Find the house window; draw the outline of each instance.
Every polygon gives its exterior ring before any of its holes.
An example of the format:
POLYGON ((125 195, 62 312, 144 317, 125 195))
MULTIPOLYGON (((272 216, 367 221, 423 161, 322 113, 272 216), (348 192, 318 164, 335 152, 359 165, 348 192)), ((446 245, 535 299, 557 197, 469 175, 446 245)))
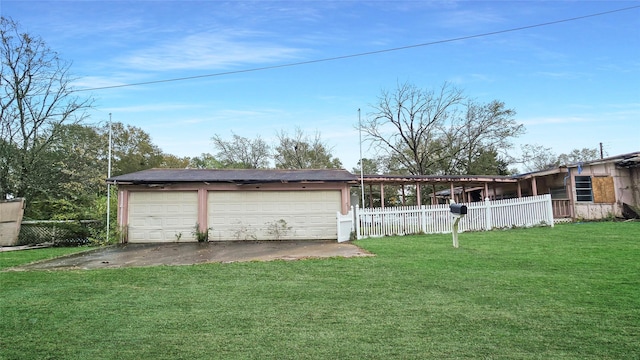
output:
POLYGON ((579 202, 593 201, 593 196, 591 178, 590 176, 575 176, 576 200, 579 202))

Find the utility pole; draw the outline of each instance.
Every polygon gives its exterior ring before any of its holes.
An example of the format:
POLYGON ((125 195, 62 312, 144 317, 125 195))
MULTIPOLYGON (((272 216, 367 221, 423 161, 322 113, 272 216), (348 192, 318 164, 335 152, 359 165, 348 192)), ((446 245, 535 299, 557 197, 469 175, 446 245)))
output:
POLYGON ((363 165, 362 146, 362 132, 361 113, 360 108, 358 109, 359 127, 359 131, 360 159, 360 169, 361 177, 360 181, 361 185, 361 208, 364 209, 364 186, 363 177, 364 173, 363 169, 364 163, 363 165))
MULTIPOLYGON (((111 163, 112 153, 111 155, 112 149, 112 124, 111 113, 109 113, 109 121, 108 125, 109 129, 108 136, 108 173, 107 178, 109 179, 111 176, 111 163)), ((109 243, 110 221, 110 183, 107 183, 107 204, 106 208, 107 213, 106 224, 106 242, 109 243)))
POLYGON ((600 153, 600 159, 603 159, 603 143, 601 142, 599 143, 600 153))

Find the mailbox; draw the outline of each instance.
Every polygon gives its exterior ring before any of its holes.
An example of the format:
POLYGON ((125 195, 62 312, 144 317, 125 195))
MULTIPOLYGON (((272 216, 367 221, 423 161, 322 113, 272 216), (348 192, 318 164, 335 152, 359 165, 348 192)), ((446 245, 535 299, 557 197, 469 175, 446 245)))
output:
POLYGON ((453 203, 455 204, 450 204, 450 212, 455 215, 466 215, 467 213, 467 206, 465 205, 459 204, 453 203))
POLYGON ((467 205, 457 204, 451 198, 450 209, 452 220, 452 226, 453 244, 454 248, 458 248, 459 244, 458 243, 458 226, 460 221, 467 213, 467 205))

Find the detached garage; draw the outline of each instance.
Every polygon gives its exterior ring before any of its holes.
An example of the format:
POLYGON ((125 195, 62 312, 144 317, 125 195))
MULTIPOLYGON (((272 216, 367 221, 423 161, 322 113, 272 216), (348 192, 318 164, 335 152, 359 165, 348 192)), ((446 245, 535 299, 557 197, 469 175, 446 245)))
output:
POLYGON ((207 233, 209 241, 258 240, 304 240, 337 239, 336 213, 346 214, 350 206, 349 189, 359 178, 345 170, 242 170, 152 169, 109 178, 108 182, 118 186, 118 224, 123 230, 123 242, 139 243, 196 241, 196 229, 202 233, 207 233))

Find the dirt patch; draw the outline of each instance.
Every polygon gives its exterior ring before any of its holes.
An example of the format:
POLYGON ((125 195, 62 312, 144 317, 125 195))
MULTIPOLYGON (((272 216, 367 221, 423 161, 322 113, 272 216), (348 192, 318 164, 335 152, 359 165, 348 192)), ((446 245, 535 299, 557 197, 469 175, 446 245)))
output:
POLYGON ((284 260, 296 260, 306 258, 348 257, 371 256, 371 254, 350 243, 338 243, 334 241, 235 241, 233 242, 187 243, 179 244, 130 244, 107 247, 13 268, 8 270, 47 270, 70 269, 91 269, 152 266, 163 265, 184 265, 217 262, 227 263, 232 262, 284 260))

